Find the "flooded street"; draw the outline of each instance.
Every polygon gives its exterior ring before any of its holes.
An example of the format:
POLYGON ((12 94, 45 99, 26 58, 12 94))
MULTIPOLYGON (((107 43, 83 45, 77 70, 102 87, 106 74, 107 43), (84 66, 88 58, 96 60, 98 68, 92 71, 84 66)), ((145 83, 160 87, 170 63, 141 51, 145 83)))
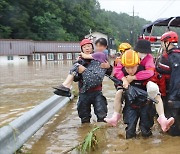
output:
MULTIPOLYGON (((3 126, 22 114, 53 95, 51 87, 56 85, 62 82, 66 76, 71 65, 72 65, 72 61, 61 61, 57 62, 48 62, 45 64, 38 62, 16 65, 11 64, 0 66, 0 126, 3 126)), ((56 154, 61 153, 75 146, 82 141, 88 132, 97 125, 102 125, 96 123, 96 118, 94 115, 91 120, 92 124, 87 124, 81 125, 80 120, 77 115, 76 104, 77 98, 65 106, 58 114, 57 114, 25 144, 22 149, 22 153, 39 154, 56 154)), ((157 123, 153 127, 153 136, 147 139, 142 138, 140 135, 135 139, 125 140, 125 126, 121 120, 117 128, 104 126, 99 130, 97 132, 97 136, 99 140, 99 148, 93 153, 102 154, 122 153, 129 154, 140 153, 157 154, 178 154, 180 150, 180 137, 172 137, 162 133, 157 123)), ((103 85, 103 92, 107 99, 109 112, 108 113, 108 118, 113 114, 113 102, 115 91, 113 84, 108 78, 105 77, 103 85)), ((75 82, 74 87, 77 92, 77 86, 75 82)), ((71 153, 77 153, 75 150, 71 153)))
POLYGON ((34 62, 18 64, 14 64, 0 65, 0 126, 4 125, 4 124, 8 123, 18 116, 22 115, 26 111, 30 109, 48 98, 53 95, 53 91, 52 87, 60 83, 66 76, 70 66, 72 65, 72 61, 61 61, 57 62, 47 62, 45 65, 40 62, 34 62))

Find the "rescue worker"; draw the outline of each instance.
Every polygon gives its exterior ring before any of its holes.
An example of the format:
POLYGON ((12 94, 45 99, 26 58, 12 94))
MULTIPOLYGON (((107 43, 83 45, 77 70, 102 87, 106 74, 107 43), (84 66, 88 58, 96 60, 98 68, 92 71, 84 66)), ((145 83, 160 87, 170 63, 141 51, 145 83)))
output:
MULTIPOLYGON (((127 124, 126 131, 126 138, 128 139, 134 137, 136 137, 136 126, 139 118, 140 120, 140 124, 139 124, 142 136, 147 137, 151 135, 152 135, 151 128, 153 125, 153 115, 150 116, 149 112, 152 110, 152 103, 147 103, 147 99, 138 98, 138 97, 133 100, 135 101, 130 101, 128 97, 128 93, 131 93, 128 87, 127 91, 126 89, 124 94, 125 102, 125 106, 123 110, 123 115, 124 123, 127 124)), ((121 62, 123 66, 122 70, 125 76, 125 77, 129 75, 131 76, 135 75, 139 72, 146 69, 145 68, 145 67, 141 65, 140 64, 140 59, 137 52, 136 52, 132 50, 128 50, 122 55, 122 59, 121 62)), ((131 86, 137 87, 146 91, 146 89, 145 80, 134 80, 130 83, 130 87, 131 86)))
POLYGON ((178 43, 178 36, 176 32, 172 31, 167 31, 169 32, 164 33, 161 38, 161 42, 163 51, 162 56, 159 57, 156 64, 156 71, 155 75, 152 79, 152 81, 157 83, 160 89, 161 94, 164 102, 165 108, 165 112, 168 117, 172 117, 171 116, 175 118, 175 123, 171 127, 168 132, 172 135, 175 136, 180 136, 180 76, 179 78, 180 72, 180 48, 176 47, 175 43, 178 43))
POLYGON ((120 62, 122 54, 126 51, 132 48, 130 44, 128 43, 121 43, 119 46, 118 51, 118 55, 114 62, 114 66, 116 66, 120 63, 122 62, 120 62))
MULTIPOLYGON (((134 75, 132 77, 131 75, 125 76, 122 70, 122 66, 120 65, 114 67, 114 76, 118 79, 123 81, 123 87, 126 88, 128 87, 129 83, 135 80, 140 80, 147 81, 147 91, 149 96, 154 99, 158 101, 158 103, 154 105, 159 116, 157 120, 160 125, 163 132, 166 132, 171 127, 174 122, 174 118, 172 117, 171 117, 168 119, 165 117, 164 110, 163 102, 160 95, 159 88, 154 82, 151 82, 151 78, 154 74, 155 67, 154 60, 152 55, 151 46, 150 42, 146 40, 139 40, 136 45, 135 50, 137 51, 141 61, 140 63, 145 69, 140 71, 134 75)), ((120 118, 121 105, 120 101, 122 98, 122 89, 119 89, 117 88, 118 91, 116 92, 114 104, 114 112, 111 118, 105 118, 105 121, 109 124, 113 126, 116 126, 120 118)))
MULTIPOLYGON (((92 104, 94 108, 94 112, 97 117, 97 122, 104 122, 104 119, 107 115, 107 101, 105 97, 103 96, 102 91, 102 83, 92 88, 85 92, 82 92, 82 88, 84 83, 82 78, 80 78, 79 81, 79 96, 77 106, 78 114, 81 119, 81 122, 84 123, 90 123, 91 113, 91 106, 92 104)), ((107 47, 107 41, 104 39, 99 39, 95 42, 96 48, 96 50, 100 50, 104 51, 107 47)), ((86 43, 81 43, 81 48, 86 45, 86 43)), ((90 65, 90 64, 92 60, 90 60, 89 63, 86 67, 88 68, 88 65, 90 65)), ((103 68, 109 68, 109 66, 103 66, 103 68)), ((112 71, 113 70, 111 70, 110 75, 112 71)), ((109 72, 109 71, 110 70, 106 71, 109 72)), ((91 50, 93 49, 92 47, 91 50)), ((111 67, 110 69, 112 69, 111 67)), ((101 66, 102 68, 102 65, 101 66)))
MULTIPOLYGON (((79 96, 77 106, 78 114, 81 119, 81 123, 90 123, 91 113, 91 106, 92 104, 94 108, 94 112, 97 117, 97 122, 104 122, 104 118, 106 117, 107 113, 107 102, 105 97, 103 96, 102 91, 102 82, 96 86, 92 88, 88 89, 85 93, 82 89, 84 83, 85 85, 82 75, 83 69, 79 68, 78 73, 73 74, 73 78, 75 82, 78 82, 79 88, 79 96)), ((92 42, 88 39, 84 39, 80 42, 81 50, 82 52, 87 55, 91 55, 93 52, 94 47, 93 46, 92 42)), ((81 57, 76 63, 80 64, 84 67, 87 68, 91 65, 92 59, 85 59, 81 57)), ((98 43, 102 41, 98 41, 95 43, 99 45, 95 46, 98 48, 96 49, 106 49, 107 45, 107 41, 105 44, 105 45, 101 43, 98 43)), ((106 68, 108 69, 110 65, 109 64, 108 62, 104 63, 101 63, 100 67, 105 69, 106 68)), ((57 87, 55 92, 54 93, 58 95, 69 93, 69 89, 66 93, 62 93, 58 88, 60 87, 57 87)), ((112 71, 110 72, 109 70, 107 71, 111 73, 112 71)))

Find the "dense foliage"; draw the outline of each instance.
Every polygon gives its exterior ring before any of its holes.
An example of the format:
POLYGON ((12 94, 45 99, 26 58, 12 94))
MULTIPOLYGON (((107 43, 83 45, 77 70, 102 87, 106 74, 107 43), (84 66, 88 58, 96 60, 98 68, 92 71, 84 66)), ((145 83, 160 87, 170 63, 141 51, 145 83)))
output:
POLYGON ((114 37, 117 42, 122 41, 132 41, 132 37, 131 32, 133 28, 134 34, 134 38, 135 40, 140 32, 142 26, 149 22, 144 19, 135 16, 134 21, 134 27, 133 24, 133 18, 127 14, 123 13, 119 14, 115 12, 107 11, 100 8, 100 5, 97 0, 31 0, 27 1, 23 0, 1 0, 0 5, 0 38, 32 39, 35 40, 53 40, 78 41, 82 39, 84 35, 88 34, 90 29, 93 31, 98 31, 107 34, 112 37, 114 37))

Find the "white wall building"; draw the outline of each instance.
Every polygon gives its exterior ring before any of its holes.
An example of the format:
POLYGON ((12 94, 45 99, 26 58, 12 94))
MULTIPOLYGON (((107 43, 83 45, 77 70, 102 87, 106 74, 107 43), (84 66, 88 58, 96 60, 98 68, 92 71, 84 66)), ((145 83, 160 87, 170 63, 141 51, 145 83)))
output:
POLYGON ((91 33, 90 31, 90 34, 86 35, 85 38, 88 38, 92 40, 94 44, 96 40, 100 38, 105 38, 107 40, 108 44, 109 55, 113 57, 115 55, 116 51, 116 49, 114 49, 113 50, 112 45, 114 45, 113 39, 108 37, 108 35, 98 32, 93 32, 91 33))
POLYGON ((0 64, 13 63, 23 63, 26 62, 24 63, 28 62, 28 56, 22 56, 16 55, 12 55, 10 56, 0 56, 0 64))
POLYGON ((102 33, 98 32, 92 32, 92 33, 85 36, 85 38, 88 38, 94 41, 93 42, 94 44, 96 40, 100 38, 105 38, 108 42, 108 36, 102 33))

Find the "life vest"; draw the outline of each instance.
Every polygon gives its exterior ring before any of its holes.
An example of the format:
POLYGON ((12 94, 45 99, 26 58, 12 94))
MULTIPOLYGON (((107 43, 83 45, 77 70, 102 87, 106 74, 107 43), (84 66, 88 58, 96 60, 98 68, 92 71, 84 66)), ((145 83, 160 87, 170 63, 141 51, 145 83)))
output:
POLYGON ((170 77, 170 75, 166 74, 161 74, 155 70, 154 75, 147 81, 151 81, 157 84, 159 87, 160 92, 162 96, 166 96, 167 94, 168 85, 170 77))
POLYGON ((165 53, 158 59, 156 67, 156 71, 157 71, 153 77, 152 76, 151 81, 156 82, 159 86, 162 96, 166 96, 168 90, 169 100, 180 100, 180 62, 180 49, 178 48, 174 48, 170 50, 168 54, 166 53, 165 53))
MULTIPOLYGON (((146 90, 146 88, 145 83, 144 85, 145 80, 135 80, 131 82, 130 85, 137 87, 141 89, 146 90)), ((137 70, 135 74, 136 74, 141 71, 146 69, 145 68, 145 67, 141 65, 139 65, 137 70)), ((126 71, 124 67, 123 66, 122 71, 124 73, 124 77, 125 76, 129 75, 126 71)))
MULTIPOLYGON (((147 105, 148 105, 147 100, 144 96, 142 97, 140 96, 136 97, 134 101, 131 101, 131 99, 130 94, 132 97, 132 94, 133 96, 132 91, 127 91, 129 90, 125 91, 124 95, 125 101, 125 105, 129 106, 129 105, 134 109, 139 109, 144 106, 147 105)), ((139 88, 146 91, 147 90, 146 87, 146 80, 135 80, 130 83, 131 86, 139 88)), ((145 67, 141 65, 139 65, 137 70, 135 74, 136 74, 141 71, 145 70, 145 67)), ((122 68, 122 70, 124 74, 124 76, 130 75, 126 72, 125 68, 122 68)))

